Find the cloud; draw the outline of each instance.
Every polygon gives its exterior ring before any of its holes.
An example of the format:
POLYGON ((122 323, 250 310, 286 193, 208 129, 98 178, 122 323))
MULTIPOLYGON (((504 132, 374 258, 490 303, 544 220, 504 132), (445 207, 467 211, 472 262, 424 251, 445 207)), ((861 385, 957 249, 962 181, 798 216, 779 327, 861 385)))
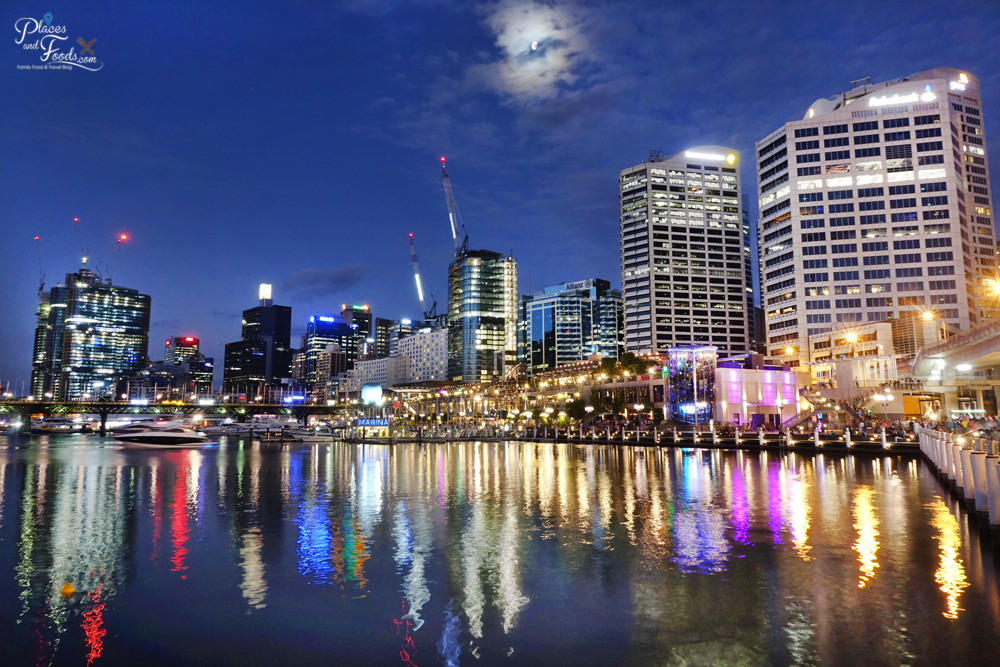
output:
POLYGON ((301 297, 324 297, 342 292, 358 284, 367 272, 367 267, 361 264, 353 264, 345 267, 321 269, 304 269, 288 276, 282 283, 283 288, 301 297))
POLYGON ((469 75, 486 83, 498 91, 523 101, 552 98, 562 91, 580 83, 579 70, 590 60, 586 54, 588 46, 582 28, 587 16, 581 11, 567 5, 557 6, 522 0, 505 0, 492 7, 484 22, 496 36, 496 43, 501 55, 500 60, 470 66, 469 75))

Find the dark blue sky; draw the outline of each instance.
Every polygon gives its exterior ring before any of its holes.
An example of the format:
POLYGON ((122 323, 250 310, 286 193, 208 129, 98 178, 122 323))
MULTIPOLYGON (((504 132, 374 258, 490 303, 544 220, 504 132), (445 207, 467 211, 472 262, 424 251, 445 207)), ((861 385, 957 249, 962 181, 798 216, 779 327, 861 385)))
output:
MULTIPOLYGON (((152 295, 151 357, 161 358, 166 336, 195 334, 221 367, 224 342, 238 339, 240 311, 256 304, 257 283, 272 282, 277 303, 292 306, 296 335, 310 314, 338 312, 342 303, 367 303, 382 317, 419 317, 406 236, 414 232, 427 288, 443 305, 452 247, 437 159, 445 155, 473 247, 513 252, 519 261, 521 291, 535 290, 564 281, 600 276, 619 284, 617 171, 642 161, 652 147, 670 154, 696 144, 729 145, 751 156, 754 141, 803 114, 813 100, 843 92, 855 78, 890 79, 938 66, 964 68, 982 79, 988 149, 997 156, 1000 121, 1000 2, 551 2, 476 3, 458 0, 354 0, 350 2, 11 2, 0 10, 8 38, 0 50, 0 184, 0 381, 28 379, 38 276, 33 236, 40 236, 45 279, 50 286, 78 267, 80 252, 72 221, 77 216, 95 264, 110 256, 119 230, 134 236, 119 258, 114 281, 152 295), (48 13, 68 29, 69 42, 93 40, 101 71, 22 71, 16 65, 39 64, 39 54, 16 45, 15 21, 48 13)), ((753 161, 746 159, 742 172, 745 190, 754 195, 753 161)))

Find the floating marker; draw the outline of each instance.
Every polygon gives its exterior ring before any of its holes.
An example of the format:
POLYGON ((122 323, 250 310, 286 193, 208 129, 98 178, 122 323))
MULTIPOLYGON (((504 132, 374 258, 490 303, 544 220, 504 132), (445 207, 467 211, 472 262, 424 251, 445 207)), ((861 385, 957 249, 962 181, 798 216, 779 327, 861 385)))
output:
POLYGON ((53 18, 52 14, 51 13, 47 13, 43 15, 43 19, 44 19, 47 25, 50 25, 53 18))
POLYGON ((75 587, 70 582, 66 582, 62 588, 61 588, 60 592, 64 597, 68 597, 72 596, 75 592, 75 587))

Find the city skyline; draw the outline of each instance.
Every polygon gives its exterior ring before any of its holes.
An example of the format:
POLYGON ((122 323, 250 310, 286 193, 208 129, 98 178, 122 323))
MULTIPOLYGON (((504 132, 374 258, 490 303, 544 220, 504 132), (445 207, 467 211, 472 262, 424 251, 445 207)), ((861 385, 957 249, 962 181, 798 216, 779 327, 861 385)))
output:
MULTIPOLYGON (((866 75, 879 82, 939 66, 963 68, 981 80, 986 127, 996 124, 1000 82, 988 54, 996 51, 1000 11, 987 3, 965 3, 953 14, 931 18, 931 3, 907 4, 908 21, 893 7, 800 5, 795 15, 756 17, 750 7, 735 7, 718 21, 686 9, 630 13, 609 7, 515 3, 453 8, 444 3, 413 8, 373 2, 303 18, 255 8, 242 30, 218 10, 182 6, 169 15, 110 7, 84 15, 71 5, 44 8, 76 31, 102 36, 95 46, 105 62, 102 72, 22 72, 11 66, 26 59, 10 31, 4 85, 20 103, 6 111, 3 168, 11 195, 0 204, 6 235, 0 251, 0 276, 5 286, 0 379, 28 380, 38 278, 33 237, 39 235, 47 286, 80 267, 74 217, 94 263, 110 262, 118 232, 127 231, 135 239, 121 250, 113 280, 152 296, 151 341, 184 334, 201 338, 205 354, 221 360, 223 344, 236 338, 239 317, 260 282, 275 283, 276 299, 293 307, 292 338, 304 329, 308 315, 333 311, 339 303, 368 303, 378 317, 420 319, 405 234, 415 232, 427 292, 443 305, 452 246, 436 160, 446 154, 472 247, 512 252, 519 262, 522 295, 581 275, 618 276, 616 175, 655 148, 671 154, 694 145, 728 145, 748 155, 754 143, 822 96, 866 75), (678 65, 660 70, 647 64, 661 42, 656 29, 686 24, 678 65), (149 22, 178 37, 169 53, 147 48, 149 22), (221 37, 230 47, 209 73, 199 44, 221 37), (808 26, 835 26, 812 40, 788 43, 786 33, 806 34, 808 26), (785 58, 789 48, 803 48, 803 58, 785 58), (640 19, 647 28, 624 38, 640 19), (332 58, 339 66, 309 66, 332 58)), ((40 8, 17 4, 2 13, 9 30, 19 17, 41 15, 40 8)), ((749 159, 740 174, 745 184, 756 182, 749 159)), ((751 229, 759 208, 751 197, 751 229)))

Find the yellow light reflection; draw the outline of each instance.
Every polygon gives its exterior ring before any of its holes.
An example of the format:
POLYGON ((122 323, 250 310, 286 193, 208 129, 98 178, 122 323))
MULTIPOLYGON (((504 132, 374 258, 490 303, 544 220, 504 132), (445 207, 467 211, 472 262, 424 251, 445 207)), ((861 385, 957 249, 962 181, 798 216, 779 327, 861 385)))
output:
POLYGON ((875 577, 875 569, 879 567, 877 556, 879 542, 878 519, 874 510, 873 499, 874 491, 869 487, 857 487, 855 493, 853 514, 854 518, 854 527, 858 534, 858 538, 852 548, 857 552, 860 565, 858 588, 863 588, 875 577))
POLYGON ((931 523, 939 532, 937 538, 941 563, 935 573, 935 581, 946 597, 946 609, 943 613, 944 618, 957 619, 962 609, 959 605, 959 599, 963 591, 969 584, 959 552, 961 541, 958 522, 944 504, 940 501, 926 505, 932 514, 931 523))

